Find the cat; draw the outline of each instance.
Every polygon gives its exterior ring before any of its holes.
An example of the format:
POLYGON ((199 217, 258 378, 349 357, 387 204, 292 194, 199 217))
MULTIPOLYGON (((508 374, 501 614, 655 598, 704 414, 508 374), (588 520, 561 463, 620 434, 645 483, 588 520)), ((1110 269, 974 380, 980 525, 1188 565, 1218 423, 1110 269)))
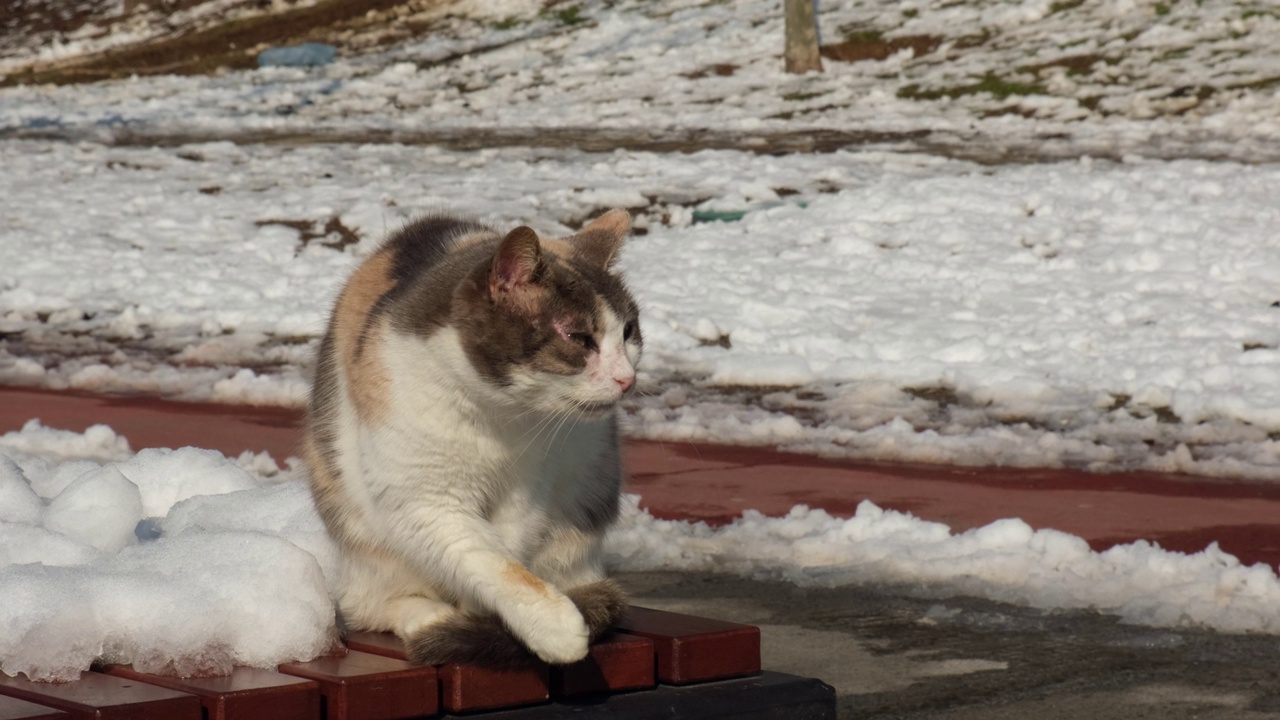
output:
POLYGON ((623 592, 604 574, 601 538, 618 514, 621 476, 616 406, 634 387, 642 346, 637 304, 613 266, 632 223, 629 212, 615 208, 567 238, 541 238, 528 226, 503 234, 473 221, 441 215, 422 218, 398 230, 357 268, 339 296, 319 351, 303 446, 314 502, 343 555, 337 605, 348 630, 392 631, 402 639, 412 660, 429 666, 458 661, 505 668, 534 661, 566 664, 585 658, 590 643, 618 621, 627 608, 623 592))

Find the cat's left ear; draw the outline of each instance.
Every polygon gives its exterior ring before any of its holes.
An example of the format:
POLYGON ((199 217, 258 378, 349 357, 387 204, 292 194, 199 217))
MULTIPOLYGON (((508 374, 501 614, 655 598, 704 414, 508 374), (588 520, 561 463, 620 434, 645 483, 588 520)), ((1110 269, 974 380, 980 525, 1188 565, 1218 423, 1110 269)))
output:
POLYGON ((610 268, 616 259, 618 251, 631 229, 631 217, 628 210, 617 208, 607 212, 583 228, 578 234, 575 244, 575 254, 588 263, 605 268, 610 268))

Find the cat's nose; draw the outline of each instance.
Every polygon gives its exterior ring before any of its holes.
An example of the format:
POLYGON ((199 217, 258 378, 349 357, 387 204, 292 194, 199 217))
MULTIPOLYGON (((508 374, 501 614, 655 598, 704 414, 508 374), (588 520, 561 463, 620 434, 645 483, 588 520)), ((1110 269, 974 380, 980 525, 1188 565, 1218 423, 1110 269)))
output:
POLYGON ((635 373, 620 377, 615 377, 614 381, 619 385, 621 392, 625 393, 632 387, 635 381, 635 373))

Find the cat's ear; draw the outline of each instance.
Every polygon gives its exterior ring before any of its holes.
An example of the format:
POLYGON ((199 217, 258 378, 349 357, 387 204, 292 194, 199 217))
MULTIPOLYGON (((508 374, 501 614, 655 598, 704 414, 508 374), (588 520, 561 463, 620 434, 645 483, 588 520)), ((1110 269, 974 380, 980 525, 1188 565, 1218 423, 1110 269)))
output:
POLYGON ((491 298, 496 301, 500 301, 519 292, 535 281, 541 269, 541 251, 538 237, 535 231, 525 225, 511 231, 502 241, 492 260, 489 276, 489 289, 491 298))
POLYGON ((574 253, 588 263, 608 269, 616 259, 618 251, 631 228, 631 216, 628 210, 617 208, 607 212, 590 223, 579 232, 574 253))

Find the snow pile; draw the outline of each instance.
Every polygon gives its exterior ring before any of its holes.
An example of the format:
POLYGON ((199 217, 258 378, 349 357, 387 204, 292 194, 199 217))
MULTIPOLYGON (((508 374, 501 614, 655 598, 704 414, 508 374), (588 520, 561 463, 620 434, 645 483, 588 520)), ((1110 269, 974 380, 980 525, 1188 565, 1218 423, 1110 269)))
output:
POLYGON ((227 672, 234 664, 267 667, 292 659, 309 659, 327 651, 336 638, 335 618, 326 583, 326 572, 334 575, 334 552, 301 482, 262 487, 242 467, 213 450, 147 450, 117 462, 66 459, 96 448, 128 446, 107 428, 95 427, 83 434, 51 430, 30 422, 23 431, 0 436, 0 609, 0 670, 43 680, 72 680, 95 659, 132 664, 142 671, 190 675, 227 672))
POLYGON ((140 671, 183 675, 228 673, 233 665, 269 667, 290 659, 310 659, 326 651, 336 639, 334 615, 319 567, 311 555, 284 540, 255 533, 191 533, 155 541, 87 565, 54 567, 37 564, 14 565, 0 571, 0 600, 4 608, 6 635, 0 639, 0 661, 6 673, 22 672, 37 680, 70 680, 97 658, 114 663, 131 663, 140 671))
MULTIPOLYGON (((25 424, 21 431, 11 432, 0 435, 0 448, 21 465, 29 477, 34 473, 39 476, 38 483, 50 472, 46 460, 124 460, 133 455, 126 439, 116 434, 111 428, 101 424, 90 426, 83 434, 42 426, 39 420, 33 419, 25 424)), ((47 498, 52 495, 43 494, 47 498)))
MULTIPOLYGON (((103 464, 53 460, 48 469, 74 468, 85 472, 45 504, 38 498, 20 467, 0 454, 0 495, 21 509, 0 522, 0 670, 43 679, 69 679, 93 661, 128 662, 147 672, 202 674, 224 672, 234 664, 265 667, 326 652, 336 637, 330 587, 337 577, 337 556, 300 478, 248 487, 241 468, 215 452, 189 449, 145 452, 123 462, 103 464), (120 529, 156 507, 166 514, 139 532, 146 539, 127 538, 120 529), (175 491, 160 498, 149 487, 163 474, 175 491), (169 507, 169 499, 190 495, 169 507), (128 477, 146 478, 137 486, 128 477)), ((620 570, 669 569, 735 573, 812 585, 888 583, 936 597, 964 594, 1044 608, 1093 608, 1135 623, 1163 627, 1198 626, 1229 632, 1280 633, 1280 577, 1264 564, 1246 567, 1214 545, 1197 554, 1170 553, 1143 541, 1094 553, 1081 538, 1050 530, 1035 531, 1019 520, 1003 520, 957 535, 945 526, 862 503, 853 519, 841 519, 800 506, 781 519, 750 512, 725 528, 656 519, 639 508, 638 496, 626 496, 622 518, 605 543, 611 565, 620 570)), ((50 433, 34 426, 17 435, 50 433)))
POLYGON ((638 496, 628 496, 622 519, 606 543, 612 565, 623 570, 674 569, 709 572, 729 572, 752 578, 780 579, 806 586, 888 583, 938 597, 961 594, 1048 609, 1092 609, 1119 616, 1127 622, 1158 627, 1201 626, 1227 632, 1280 633, 1280 580, 1274 569, 1262 564, 1246 566, 1214 544, 1195 554, 1172 553, 1142 540, 1096 553, 1079 537, 1051 529, 1035 530, 1019 519, 1005 519, 955 535, 947 526, 881 508, 865 500, 851 519, 834 518, 823 510, 797 506, 785 517, 769 518, 751 510, 729 525, 715 530, 702 523, 658 520, 638 507, 638 496))

